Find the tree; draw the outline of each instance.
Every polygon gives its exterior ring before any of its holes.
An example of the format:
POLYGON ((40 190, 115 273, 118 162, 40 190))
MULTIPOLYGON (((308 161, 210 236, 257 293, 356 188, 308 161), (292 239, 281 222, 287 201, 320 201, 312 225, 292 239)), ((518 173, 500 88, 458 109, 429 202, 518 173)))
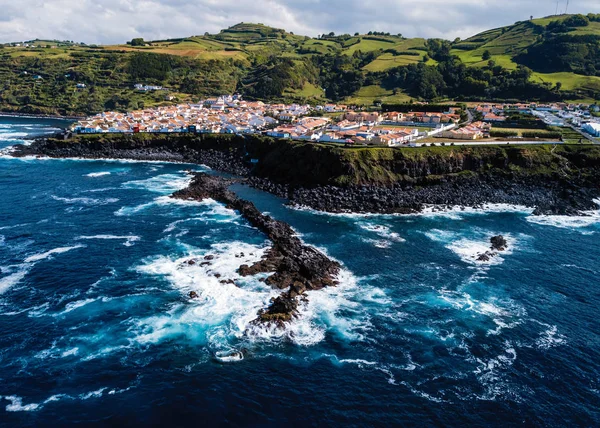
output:
POLYGON ((359 36, 360 35, 359 32, 355 32, 354 36, 359 36))
POLYGON ((560 91, 562 87, 562 83, 560 82, 556 82, 555 89, 558 93, 560 91))
POLYGON ((487 61, 491 59, 491 54, 489 50, 487 50, 483 52, 482 59, 485 61, 487 61))
POLYGON ((145 44, 145 42, 143 38, 135 38, 130 42, 131 46, 144 46, 145 44))

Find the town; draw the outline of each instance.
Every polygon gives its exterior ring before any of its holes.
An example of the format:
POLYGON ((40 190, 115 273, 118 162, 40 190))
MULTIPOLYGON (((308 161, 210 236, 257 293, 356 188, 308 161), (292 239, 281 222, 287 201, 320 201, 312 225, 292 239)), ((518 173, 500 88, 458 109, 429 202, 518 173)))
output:
MULTIPOLYGON (((80 120, 71 127, 72 132, 78 134, 119 133, 205 133, 262 134, 277 138, 320 143, 331 143, 347 145, 367 145, 392 147, 455 144, 484 144, 501 141, 509 143, 532 143, 565 141, 564 135, 570 131, 569 141, 576 142, 590 141, 598 143, 595 138, 600 137, 600 107, 565 103, 545 104, 528 103, 508 104, 473 104, 463 107, 449 107, 441 112, 431 112, 428 104, 415 104, 411 111, 404 113, 396 111, 364 111, 341 104, 312 105, 284 104, 270 104, 259 101, 246 101, 239 95, 226 95, 216 98, 206 99, 197 103, 163 106, 128 112, 106 112, 80 120), (550 132, 549 129, 568 130, 550 132)), ((138 84, 137 90, 158 90, 162 88, 138 84)))

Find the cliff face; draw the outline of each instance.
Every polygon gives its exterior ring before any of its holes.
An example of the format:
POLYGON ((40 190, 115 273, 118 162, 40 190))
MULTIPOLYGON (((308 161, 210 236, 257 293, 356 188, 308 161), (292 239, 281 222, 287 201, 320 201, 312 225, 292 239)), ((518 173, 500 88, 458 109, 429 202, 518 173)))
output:
POLYGON ((116 158, 174 161, 203 164, 215 169, 249 178, 250 184, 288 198, 293 202, 328 211, 410 212, 421 210, 423 204, 461 205, 476 206, 486 202, 521 204, 536 207, 543 213, 574 213, 596 207, 591 200, 600 196, 600 146, 513 146, 402 148, 346 148, 285 141, 259 136, 213 135, 104 135, 82 136, 66 141, 52 139, 35 141, 31 146, 21 146, 15 155, 44 155, 55 157, 116 158))
POLYGON ((252 158, 259 162, 252 166, 255 175, 280 183, 305 187, 332 185, 340 186, 391 185, 402 183, 426 183, 457 174, 484 174, 493 173, 507 175, 552 177, 582 181, 592 185, 597 184, 600 177, 600 146, 534 146, 520 147, 512 146, 404 148, 345 148, 306 143, 297 143, 258 136, 248 136, 201 134, 197 135, 138 134, 134 135, 95 135, 78 137, 65 141, 54 139, 37 141, 31 146, 21 148, 20 155, 39 154, 58 157, 108 157, 146 159, 159 159, 195 162, 202 162, 203 155, 216 153, 239 166, 250 166, 252 158))

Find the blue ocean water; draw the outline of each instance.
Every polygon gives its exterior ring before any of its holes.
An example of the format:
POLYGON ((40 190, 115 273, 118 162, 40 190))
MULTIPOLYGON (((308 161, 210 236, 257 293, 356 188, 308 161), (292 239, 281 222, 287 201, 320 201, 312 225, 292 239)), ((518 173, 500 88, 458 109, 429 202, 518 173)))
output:
MULTIPOLYGON (((239 265, 258 260, 268 244, 264 236, 231 211, 215 202, 194 203, 170 200, 167 196, 189 182, 185 169, 203 170, 201 166, 134 162, 31 159, 0 158, 0 426, 110 425, 130 424, 272 426, 508 425, 597 426, 600 422, 600 244, 600 216, 535 218, 525 209, 507 207, 406 216, 331 215, 288 208, 280 198, 238 185, 238 193, 275 217, 291 224, 305 240, 344 264, 339 287, 312 293, 299 318, 285 331, 253 327, 250 323, 276 293, 254 278, 240 279, 235 271, 239 265), (510 241, 509 251, 487 265, 472 258, 487 247, 490 236, 503 233, 510 241), (245 360, 226 364, 215 359, 215 353, 246 348, 245 360), (212 266, 187 265, 187 259, 215 255, 212 266), (189 301, 188 292, 197 291, 201 298, 189 301), (237 285, 219 283, 224 279, 234 279, 237 285)), ((0 117, 0 148, 10 146, 26 135, 41 135, 63 125, 60 121, 0 117)))

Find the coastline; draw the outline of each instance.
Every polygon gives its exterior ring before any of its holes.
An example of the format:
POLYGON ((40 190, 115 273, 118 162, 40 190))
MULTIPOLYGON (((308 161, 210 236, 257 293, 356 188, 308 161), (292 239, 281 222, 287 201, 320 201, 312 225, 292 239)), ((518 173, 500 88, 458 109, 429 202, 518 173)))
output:
MULTIPOLYGON (((240 198, 233 192, 228 189, 233 180, 220 176, 216 176, 203 173, 196 173, 188 187, 174 193, 171 197, 176 199, 202 201, 209 198, 224 204, 228 208, 237 211, 253 226, 265 234, 273 244, 260 261, 251 266, 241 265, 238 269, 239 274, 245 277, 265 273, 270 275, 263 281, 268 285, 282 291, 281 295, 273 300, 269 307, 260 311, 253 324, 266 323, 284 327, 284 323, 292 320, 298 313, 299 300, 307 301, 306 292, 318 290, 337 285, 337 277, 342 266, 314 248, 303 243, 289 224, 276 220, 269 216, 261 213, 251 202, 240 198)), ((199 263, 210 264, 212 259, 210 255, 203 260, 190 260, 186 263, 191 265, 199 263)), ((198 294, 191 292, 189 298, 195 298, 198 294)))
MULTIPOLYGON (((274 140, 251 140, 236 136, 193 136, 187 137, 167 136, 159 138, 129 136, 105 141, 93 138, 82 138, 72 141, 38 139, 28 146, 14 146, 12 156, 18 157, 43 155, 53 158, 110 159, 187 163, 205 165, 215 170, 243 178, 245 184, 286 199, 294 206, 303 206, 330 213, 385 214, 414 214, 423 212, 429 207, 434 206, 441 210, 455 208, 478 209, 487 204, 506 204, 531 208, 534 215, 560 215, 579 216, 598 208, 594 200, 600 198, 600 186, 594 181, 600 174, 594 158, 586 152, 577 158, 558 158, 560 171, 547 171, 548 165, 536 166, 531 159, 531 149, 523 149, 526 158, 514 160, 516 164, 526 163, 518 174, 513 166, 478 171, 473 167, 469 170, 460 169, 459 159, 452 152, 443 159, 439 154, 422 157, 417 151, 420 157, 413 161, 403 160, 400 164, 410 175, 391 183, 339 184, 315 184, 314 177, 309 176, 311 168, 323 168, 316 162, 322 162, 332 171, 324 171, 331 176, 354 166, 341 164, 332 156, 333 150, 317 149, 274 140), (308 159, 316 165, 305 165, 306 159, 298 160, 290 153, 279 154, 280 146, 285 150, 296 149, 315 150, 317 157, 308 159), (258 167, 252 164, 248 153, 255 142, 262 147, 253 148, 262 159, 258 167), (571 177, 566 176, 565 170, 573 173, 571 177), (324 154, 330 157, 323 162, 324 154), (449 171, 441 175, 437 171, 449 171)), ((399 168, 386 162, 385 168, 399 168)), ((474 160, 461 160, 463 165, 474 160)))
POLYGON ((24 113, 14 112, 0 111, 0 117, 6 117, 29 118, 34 119, 38 118, 45 119, 70 120, 77 121, 85 118, 85 116, 73 116, 51 115, 24 113))

